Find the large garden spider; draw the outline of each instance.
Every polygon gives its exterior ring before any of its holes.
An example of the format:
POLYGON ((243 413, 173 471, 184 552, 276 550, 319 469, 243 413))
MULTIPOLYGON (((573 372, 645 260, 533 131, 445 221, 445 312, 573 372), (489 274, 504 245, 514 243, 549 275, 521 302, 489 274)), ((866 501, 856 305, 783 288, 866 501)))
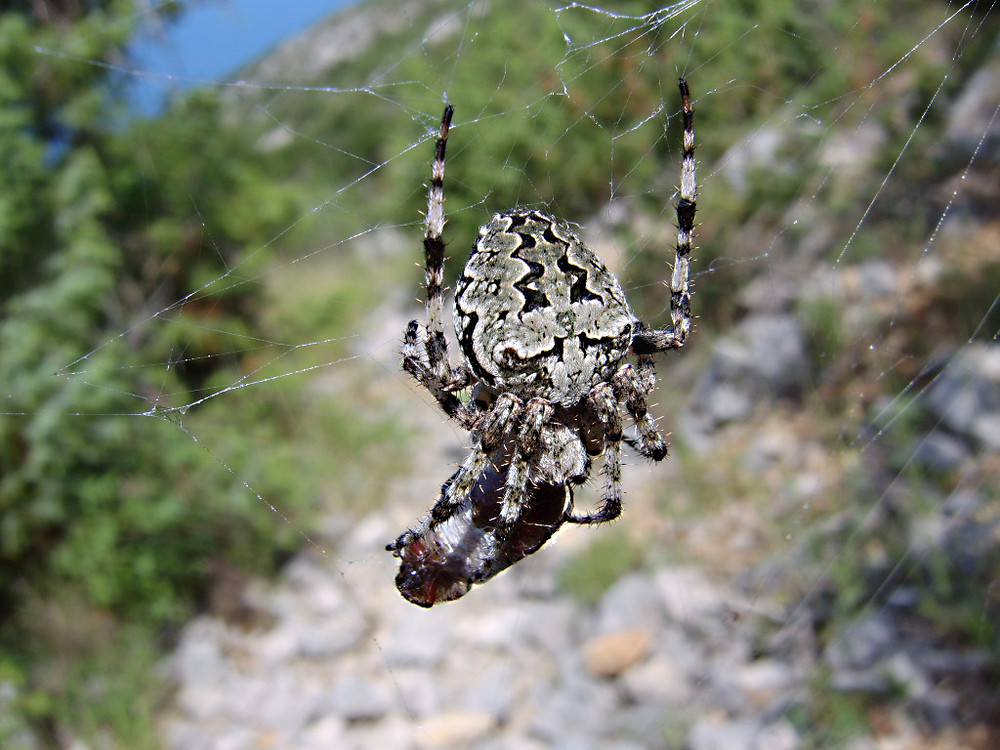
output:
POLYGON ((614 520, 622 513, 621 456, 623 441, 654 462, 665 458, 669 447, 647 412, 647 400, 656 383, 653 354, 683 347, 691 328, 688 268, 696 206, 696 170, 692 106, 686 81, 679 79, 683 121, 683 153, 677 215, 678 233, 670 289, 671 325, 664 329, 649 328, 632 313, 619 281, 565 223, 535 208, 516 208, 497 214, 481 229, 456 287, 453 321, 464 361, 452 364, 443 324, 444 212, 443 183, 446 145, 454 107, 446 106, 436 146, 425 224, 426 324, 411 320, 403 344, 403 368, 431 393, 444 412, 472 434, 473 450, 445 485, 427 518, 386 547, 402 560, 396 584, 406 598, 424 607, 455 598, 539 548, 563 522, 592 524, 614 520), (593 513, 579 514, 573 510, 572 487, 588 479, 593 457, 602 456, 603 496, 593 513), (633 436, 623 434, 622 405, 635 427, 633 436), (471 387, 471 397, 464 402, 458 394, 471 387))

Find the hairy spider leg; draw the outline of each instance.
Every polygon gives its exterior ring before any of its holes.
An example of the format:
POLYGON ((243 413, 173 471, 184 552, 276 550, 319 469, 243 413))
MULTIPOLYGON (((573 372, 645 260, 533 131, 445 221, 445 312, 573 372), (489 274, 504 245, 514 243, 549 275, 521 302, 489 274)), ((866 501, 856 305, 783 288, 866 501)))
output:
POLYGON ((602 383, 593 388, 587 398, 588 409, 597 415, 604 436, 603 461, 601 472, 605 480, 601 503, 597 511, 589 514, 579 514, 572 511, 566 518, 567 522, 579 524, 593 524, 607 522, 618 518, 622 511, 621 464, 622 423, 618 408, 618 403, 612 384, 602 383))
POLYGON ((490 470, 496 471, 493 455, 502 445, 505 436, 521 416, 523 408, 519 399, 511 394, 503 394, 496 399, 493 409, 483 414, 483 423, 475 441, 475 446, 459 469, 441 488, 441 492, 430 513, 417 528, 408 530, 387 546, 387 550, 394 551, 405 547, 437 525, 446 521, 459 510, 472 492, 478 481, 490 470))
POLYGON ((590 393, 591 405, 599 416, 605 436, 604 463, 602 471, 606 481, 601 504, 595 512, 588 514, 571 513, 566 520, 571 523, 592 524, 612 521, 621 515, 620 460, 621 444, 623 440, 641 454, 654 461, 664 460, 668 452, 667 442, 656 428, 648 412, 648 396, 655 387, 656 377, 652 354, 683 347, 691 328, 689 276, 689 264, 697 198, 695 147, 692 103, 687 83, 682 77, 678 82, 682 103, 683 133, 683 150, 678 203, 676 209, 678 232, 673 269, 669 286, 671 293, 670 307, 672 327, 662 330, 649 329, 639 325, 633 339, 632 350, 637 356, 637 367, 624 363, 611 380, 612 397, 601 384, 590 393), (623 401, 638 432, 637 438, 623 438, 616 405, 623 401))
POLYGON ((691 315, 689 279, 689 264, 697 201, 694 116, 689 89, 686 80, 680 77, 678 84, 682 101, 683 137, 683 151, 678 202, 676 208, 678 231, 674 264, 669 285, 670 291, 671 328, 661 330, 647 329, 637 333, 633 341, 632 351, 640 355, 660 352, 683 347, 691 328, 691 315))
POLYGON ((523 421, 515 442, 514 451, 507 469, 507 478, 504 496, 500 505, 496 535, 501 541, 506 542, 510 537, 514 527, 522 516, 530 498, 528 486, 531 471, 530 462, 534 460, 538 452, 542 427, 551 419, 555 408, 548 400, 541 398, 531 398, 524 407, 523 421))
POLYGON ((442 235, 445 223, 443 186, 447 141, 454 109, 449 104, 444 111, 436 144, 431 180, 428 190, 428 205, 425 217, 425 230, 423 242, 425 255, 426 327, 415 320, 410 322, 404 337, 403 352, 403 367, 419 382, 430 391, 448 416, 455 419, 467 429, 471 429, 475 422, 475 416, 467 410, 456 392, 471 384, 471 375, 464 365, 455 366, 451 364, 447 339, 444 333, 443 300, 445 245, 442 235))

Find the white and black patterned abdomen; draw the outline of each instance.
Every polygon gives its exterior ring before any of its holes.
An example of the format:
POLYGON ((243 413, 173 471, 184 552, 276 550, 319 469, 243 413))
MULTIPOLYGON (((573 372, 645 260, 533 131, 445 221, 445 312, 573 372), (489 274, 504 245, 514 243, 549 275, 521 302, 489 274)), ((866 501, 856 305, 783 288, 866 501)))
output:
POLYGON ((543 213, 525 208, 495 215, 481 230, 457 286, 455 301, 455 328, 464 356, 476 376, 495 391, 513 393, 523 398, 541 397, 562 404, 575 404, 597 383, 610 376, 628 352, 636 323, 619 282, 596 256, 574 235, 567 225, 543 213))

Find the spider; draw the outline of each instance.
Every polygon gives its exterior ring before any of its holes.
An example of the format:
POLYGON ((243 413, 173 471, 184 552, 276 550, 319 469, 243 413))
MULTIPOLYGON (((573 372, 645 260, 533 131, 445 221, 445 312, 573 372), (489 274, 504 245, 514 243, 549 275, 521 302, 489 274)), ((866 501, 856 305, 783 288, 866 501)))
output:
POLYGON ((463 362, 452 364, 443 325, 444 215, 443 181, 447 140, 454 108, 446 106, 436 144, 425 222, 426 324, 411 320, 403 337, 403 368, 428 390, 446 415, 472 434, 472 451, 445 485, 427 517, 386 547, 402 561, 395 583, 405 598, 424 607, 455 598, 538 549, 563 523, 596 524, 614 520, 622 513, 621 458, 623 441, 653 462, 666 458, 669 446, 647 413, 647 400, 656 383, 653 355, 683 347, 691 328, 688 268, 696 206, 696 170, 692 106, 687 83, 679 78, 683 123, 683 153, 677 215, 678 235, 670 284, 671 325, 664 329, 649 328, 632 313, 619 281, 565 223, 542 211, 519 207, 495 215, 480 231, 456 287, 453 318, 463 362), (604 487, 599 506, 583 515, 573 510, 572 487, 586 482, 595 456, 601 456, 604 487), (622 406, 635 426, 632 435, 623 434, 622 406), (472 389, 466 401, 458 395, 472 389))

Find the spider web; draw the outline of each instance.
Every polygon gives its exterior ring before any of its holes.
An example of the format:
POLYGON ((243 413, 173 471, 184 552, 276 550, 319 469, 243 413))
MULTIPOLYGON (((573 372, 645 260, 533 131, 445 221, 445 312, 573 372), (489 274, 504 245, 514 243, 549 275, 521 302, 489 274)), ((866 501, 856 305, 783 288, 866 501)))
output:
MULTIPOLYGON (((989 741, 997 685, 997 497, 1000 444, 1000 266, 997 259, 997 21, 994 3, 812 3, 813 16, 776 2, 752 11, 714 0, 691 0, 664 7, 526 4, 517 13, 487 2, 430 1, 359 6, 283 45, 232 79, 212 81, 235 122, 255 136, 258 158, 286 161, 308 197, 270 240, 242 250, 195 290, 156 306, 56 373, 88 390, 102 353, 155 330, 179 331, 168 357, 142 366, 152 389, 128 394, 135 409, 98 415, 177 432, 211 458, 203 483, 273 512, 266 521, 297 550, 277 584, 252 583, 239 605, 269 625, 248 629, 219 614, 199 618, 182 637, 174 661, 181 687, 163 722, 170 747, 251 746, 265 736, 284 747, 470 744, 486 747, 876 747, 879 741, 920 748, 989 741), (421 217, 435 130, 445 101, 456 105, 445 183, 452 279, 479 224, 510 204, 539 205, 574 222, 627 287, 636 313, 655 326, 670 320, 662 283, 669 273, 680 150, 678 76, 686 77, 695 99, 699 197, 693 266, 695 328, 687 348, 658 361, 660 385, 651 408, 674 445, 664 465, 627 461, 625 515, 613 528, 566 528, 541 551, 459 601, 422 612, 403 602, 392 587, 395 564, 382 547, 427 510, 469 441, 399 369, 399 348, 406 321, 421 317, 421 217), (204 314, 249 290, 257 295, 259 329, 204 314), (178 388, 176 373, 204 370, 196 388, 178 388), (238 442, 224 414, 244 415, 238 442), (292 416, 294 425, 274 425, 272 411, 292 416)), ((137 82, 159 89, 174 83, 140 69, 121 68, 137 82)), ((597 500, 596 481, 577 494, 582 508, 597 500)))

